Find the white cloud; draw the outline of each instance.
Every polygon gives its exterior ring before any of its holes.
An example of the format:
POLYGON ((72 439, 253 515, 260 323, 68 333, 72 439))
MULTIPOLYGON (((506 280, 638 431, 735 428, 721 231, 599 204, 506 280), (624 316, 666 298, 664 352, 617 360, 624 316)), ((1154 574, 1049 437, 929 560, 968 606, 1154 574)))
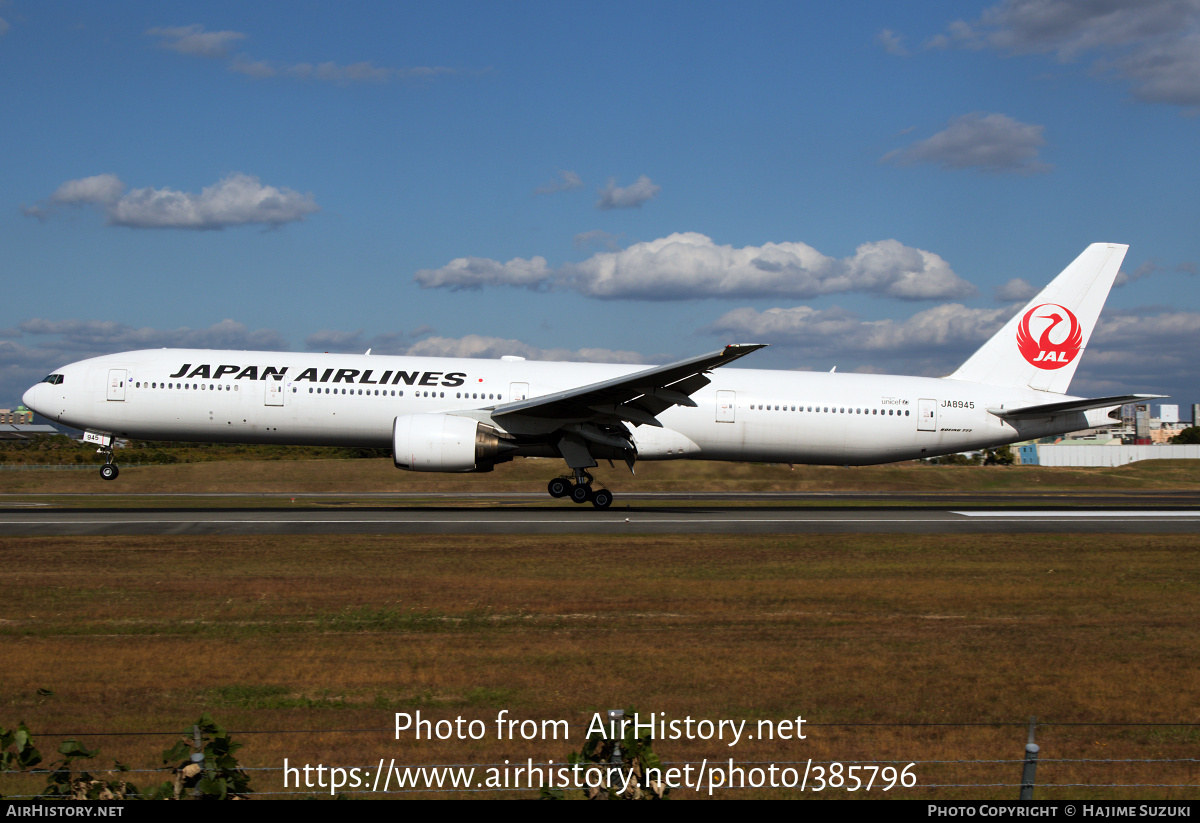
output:
POLYGON ((1060 62, 1069 62, 1089 54, 1094 56, 1093 67, 1101 73, 1110 73, 1130 81, 1135 96, 1141 100, 1191 107, 1200 106, 1200 0, 1140 0, 1131 3, 1114 0, 1006 0, 985 10, 981 18, 973 23, 955 21, 947 34, 934 38, 928 45, 935 47, 993 48, 1010 54, 1053 53, 1060 62))
MULTIPOLYGON (((864 320, 855 314, 836 307, 822 311, 806 306, 761 310, 743 308, 725 313, 704 331, 726 339, 774 344, 776 359, 785 352, 789 362, 816 363, 819 369, 836 363, 839 371, 865 371, 934 376, 946 376, 1003 326, 1014 312, 1012 306, 994 309, 974 309, 956 304, 942 304, 902 319, 864 320)), ((1200 312, 1127 311, 1102 313, 1070 392, 1082 396, 1140 392, 1167 393, 1189 403, 1196 399, 1191 354, 1200 344, 1200 312)))
POLYGON ((1141 310, 1107 312, 1101 316, 1080 366, 1080 372, 1072 386, 1072 393, 1101 394, 1131 392, 1151 392, 1168 394, 1183 403, 1200 402, 1195 389, 1193 352, 1200 346, 1200 312, 1164 311, 1151 314, 1141 310))
POLYGON ((147 348, 189 348, 286 350, 288 346, 276 331, 270 329, 248 330, 244 324, 228 319, 203 329, 180 328, 176 329, 136 328, 114 321, 50 320, 35 318, 21 323, 18 327, 23 336, 57 336, 61 346, 79 351, 82 357, 123 350, 147 348))
POLYGON ((377 66, 369 61, 361 61, 351 64, 341 64, 331 61, 316 63, 303 62, 288 64, 255 58, 245 54, 230 55, 232 45, 248 36, 243 33, 232 31, 208 32, 200 23, 182 27, 160 27, 149 29, 147 35, 159 37, 161 46, 185 55, 208 58, 226 59, 229 70, 256 79, 283 77, 315 80, 340 84, 363 83, 380 83, 395 80, 422 80, 444 75, 455 75, 465 73, 454 68, 439 66, 419 66, 398 68, 377 66))
MULTIPOLYGON (((273 69, 274 73, 300 79, 311 79, 342 84, 369 82, 380 83, 398 79, 418 80, 432 78, 437 76, 460 74, 458 70, 447 67, 417 67, 397 68, 377 66, 367 61, 342 66, 333 62, 323 62, 315 65, 307 63, 277 66, 273 69)), ((265 74, 258 68, 258 73, 247 71, 237 66, 232 66, 235 70, 255 76, 275 76, 265 74)), ((260 60, 255 66, 270 66, 260 60)))
POLYGON ((531 288, 545 287, 552 275, 544 257, 535 257, 529 260, 517 258, 504 263, 484 258, 469 257, 456 259, 440 269, 418 271, 414 279, 424 288, 476 289, 486 286, 504 285, 531 288))
POLYGON ((1044 145, 1043 126, 1023 123, 1002 114, 971 113, 952 119, 947 128, 931 137, 885 155, 881 161, 903 166, 932 162, 948 169, 974 168, 993 173, 1013 173, 1028 174, 1046 172, 1051 168, 1037 159, 1039 148, 1044 145))
POLYGON ((760 310, 741 308, 723 314, 707 329, 714 333, 810 350, 814 354, 836 352, 840 355, 885 352, 889 355, 929 354, 944 350, 961 356, 965 346, 969 350, 982 344, 1010 318, 1013 312, 1011 307, 996 309, 971 309, 959 304, 944 304, 916 313, 906 320, 897 322, 891 319, 864 321, 855 314, 837 307, 819 310, 806 306, 760 310))
POLYGON ((581 178, 576 172, 568 170, 563 170, 559 172, 559 178, 551 181, 535 189, 534 195, 544 195, 557 193, 582 188, 584 184, 581 178))
POLYGON ((1132 273, 1128 273, 1123 269, 1119 271, 1114 281, 1113 288, 1122 287, 1132 282, 1142 279, 1162 270, 1162 267, 1151 261, 1147 261, 1141 265, 1132 273))
POLYGON ((541 348, 513 339, 473 335, 456 338, 433 336, 410 343, 411 338, 425 332, 419 329, 407 335, 392 332, 365 339, 361 331, 347 332, 325 330, 306 337, 305 344, 310 350, 360 352, 370 348, 373 354, 412 356, 479 358, 494 359, 507 355, 515 355, 531 360, 546 360, 575 362, 644 363, 643 356, 636 352, 596 348, 571 350, 563 348, 541 348))
POLYGON ((229 64, 229 70, 256 79, 262 79, 274 77, 279 74, 279 69, 272 65, 269 61, 253 59, 244 55, 240 55, 233 58, 229 64))
POLYGON ((620 247, 618 236, 602 230, 593 230, 576 234, 573 239, 573 244, 576 249, 598 248, 607 251, 618 251, 620 247))
POLYGON ((25 215, 44 219, 52 215, 55 207, 92 205, 103 212, 109 225, 137 228, 178 228, 200 230, 222 229, 231 226, 253 224, 276 226, 301 220, 319 210, 311 194, 302 194, 290 189, 264 185, 255 177, 235 172, 196 194, 169 189, 141 188, 124 193, 125 186, 116 175, 106 174, 64 182, 46 203, 23 208, 25 215))
POLYGON ((789 297, 799 299, 844 292, 863 292, 909 300, 954 298, 975 294, 975 287, 958 277, 939 255, 906 246, 893 239, 862 244, 851 257, 840 260, 825 256, 804 243, 775 243, 739 248, 719 245, 700 233, 679 233, 653 241, 634 244, 623 250, 597 253, 585 261, 551 269, 540 256, 529 260, 517 258, 504 263, 482 258, 460 258, 439 269, 418 271, 415 280, 423 287, 475 288, 500 285, 577 291, 588 296, 606 299, 672 300, 717 297, 789 297))
POLYGON ((36 318, 22 322, 14 329, 5 329, 0 342, 0 406, 16 403, 27 388, 60 366, 83 359, 123 351, 153 348, 192 348, 250 350, 288 350, 288 343, 273 329, 250 329, 240 322, 227 319, 206 328, 159 329, 150 327, 136 328, 119 322, 69 319, 53 320, 36 318))
POLYGON ((560 348, 541 348, 515 340, 475 335, 468 335, 462 338, 429 337, 409 347, 406 353, 415 356, 437 356, 483 358, 498 358, 505 355, 516 355, 531 360, 542 360, 580 362, 641 363, 646 362, 638 352, 593 348, 571 350, 560 348))
POLYGON ((904 36, 889 29, 883 29, 876 37, 876 42, 889 54, 896 56, 905 56, 909 53, 903 44, 904 36))
POLYGON ((600 197, 596 204, 596 208, 602 210, 619 209, 639 207, 644 203, 656 197, 661 192, 661 187, 654 183, 649 177, 642 175, 631 185, 627 187, 616 187, 615 178, 610 178, 604 188, 599 191, 600 197))
POLYGON ((322 329, 305 337, 305 347, 311 350, 343 352, 358 352, 364 350, 369 347, 363 344, 363 330, 348 332, 336 330, 322 329))
POLYGON ((158 27, 149 29, 145 34, 161 38, 160 46, 186 55, 210 58, 222 58, 227 56, 233 44, 247 37, 244 33, 232 31, 220 31, 212 32, 206 31, 204 25, 193 24, 188 26, 178 27, 158 27))
POLYGON ((50 196, 50 203, 65 205, 94 204, 114 204, 124 192, 125 186, 115 174, 103 174, 65 182, 50 196))
POLYGON ((10 30, 10 25, 7 21, 0 17, 0 36, 4 35, 10 30))
POLYGON ((1014 278, 997 288, 995 294, 997 300, 1005 303, 1020 302, 1025 303, 1037 294, 1038 289, 1022 278, 1014 278))

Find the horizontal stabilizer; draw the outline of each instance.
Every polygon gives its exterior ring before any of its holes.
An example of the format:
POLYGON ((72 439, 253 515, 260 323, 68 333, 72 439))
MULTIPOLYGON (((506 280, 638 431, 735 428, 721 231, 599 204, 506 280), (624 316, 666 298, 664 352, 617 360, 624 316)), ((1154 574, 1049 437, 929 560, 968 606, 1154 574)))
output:
POLYGON ((1036 418, 1122 405, 1130 403, 1140 403, 1162 398, 1167 396, 1147 394, 1137 394, 1092 398, 1085 398, 1011 409, 988 408, 989 413, 1002 418, 1011 419, 1036 418))

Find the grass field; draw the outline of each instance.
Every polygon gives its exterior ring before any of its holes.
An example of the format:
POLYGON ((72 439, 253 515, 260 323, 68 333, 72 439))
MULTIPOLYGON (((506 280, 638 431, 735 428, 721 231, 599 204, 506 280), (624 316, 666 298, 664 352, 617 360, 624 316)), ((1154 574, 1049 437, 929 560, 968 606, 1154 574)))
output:
MULTIPOLYGON (((1054 493, 1088 491, 1127 491, 1200 489, 1200 461, 1150 460, 1110 469, 1019 466, 934 466, 913 462, 865 467, 788 466, 777 464, 740 464, 703 461, 639 462, 633 477, 624 466, 595 468, 596 478, 619 494, 660 491, 827 491, 964 493, 981 492, 1054 493)), ((564 472, 561 460, 519 459, 483 474, 432 474, 397 471, 389 458, 303 461, 259 460, 186 463, 123 469, 117 481, 102 481, 96 469, 61 471, 0 471, 0 492, 11 493, 267 493, 295 492, 364 494, 388 492, 471 492, 506 491, 543 492, 548 480, 564 472)))
MULTIPOLYGON (((375 768, 380 758, 402 764, 563 762, 581 743, 592 712, 632 706, 673 719, 808 720, 806 741, 660 741, 654 748, 668 762, 735 759, 739 764, 850 761, 916 762, 917 788, 891 790, 886 797, 1016 799, 1028 716, 1039 718, 1038 798, 1197 798, 1199 726, 1200 714, 1196 619, 1200 603, 1200 555, 1191 536, 640 536, 624 537, 440 536, 363 537, 114 537, 0 539, 6 582, 0 614, 0 726, 26 721, 44 754, 52 754, 63 733, 105 732, 83 740, 102 750, 96 768, 119 759, 134 768, 154 769, 177 731, 207 710, 246 746, 239 754, 259 792, 280 790, 282 761, 375 768), (482 740, 419 741, 392 733, 393 713, 418 711, 427 719, 479 719, 488 725, 482 740), (569 721, 570 740, 498 740, 494 721, 502 709, 512 718, 569 721), (1048 783, 1109 785, 1052 789, 1048 783)), ((776 478, 828 484, 837 476, 880 477, 865 470, 752 468, 776 478)), ((0 790, 5 795, 37 791, 45 778, 5 775, 0 790)), ((716 797, 793 797, 798 790, 734 789, 716 797)), ((894 476, 935 486, 934 471, 903 467, 894 476)), ((143 787, 166 779, 162 773, 134 775, 143 787)), ((387 468, 398 487, 411 477, 387 468)), ((1132 483, 1154 480, 1131 470, 1132 483)), ((527 789, 499 796, 533 797, 527 789)))

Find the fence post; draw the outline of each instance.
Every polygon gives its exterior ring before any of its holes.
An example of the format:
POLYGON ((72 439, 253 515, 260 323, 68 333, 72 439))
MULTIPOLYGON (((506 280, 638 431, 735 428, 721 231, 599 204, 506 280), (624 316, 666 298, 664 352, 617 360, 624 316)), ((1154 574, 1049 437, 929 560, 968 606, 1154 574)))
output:
POLYGON ((1025 801, 1032 800, 1039 747, 1035 743, 1036 716, 1030 716, 1027 743, 1025 747, 1025 757, 1019 799, 1025 801))
MULTIPOLYGON (((193 746, 194 750, 190 757, 191 761, 202 769, 206 766, 204 753, 200 730, 198 724, 193 724, 193 746)), ((198 799, 202 797, 203 793, 199 788, 199 782, 197 786, 195 793, 198 799)))
MULTIPOLYGON (((621 750, 623 735, 615 736, 613 752, 609 762, 614 765, 619 769, 623 762, 623 754, 621 750)), ((613 728, 613 722, 618 721, 617 727, 623 730, 624 710, 619 709, 607 710, 610 732, 613 728)), ((612 785, 610 781, 609 787, 610 791, 610 798, 612 795, 612 785)), ((609 777, 611 777, 611 768, 609 772, 609 777)))

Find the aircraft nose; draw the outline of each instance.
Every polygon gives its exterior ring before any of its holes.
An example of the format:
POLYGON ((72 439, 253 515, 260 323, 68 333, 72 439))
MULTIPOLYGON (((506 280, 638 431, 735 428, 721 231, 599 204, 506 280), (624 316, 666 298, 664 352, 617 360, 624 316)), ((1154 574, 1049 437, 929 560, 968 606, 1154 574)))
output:
POLYGON ((44 414, 41 408, 38 399, 41 394, 42 384, 39 383, 34 385, 23 393, 22 400, 24 406, 40 414, 44 414))

